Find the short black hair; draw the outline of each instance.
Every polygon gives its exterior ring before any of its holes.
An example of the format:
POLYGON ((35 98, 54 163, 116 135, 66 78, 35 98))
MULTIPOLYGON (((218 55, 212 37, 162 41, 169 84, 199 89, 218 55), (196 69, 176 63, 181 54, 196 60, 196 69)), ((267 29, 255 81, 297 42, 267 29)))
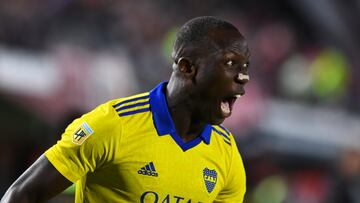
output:
POLYGON ((183 48, 189 45, 197 47, 205 47, 210 41, 208 37, 209 32, 213 30, 233 30, 239 32, 235 26, 228 22, 218 18, 211 16, 201 16, 203 17, 198 17, 190 20, 183 25, 178 32, 176 36, 176 39, 174 43, 172 57, 175 63, 181 57, 183 48))

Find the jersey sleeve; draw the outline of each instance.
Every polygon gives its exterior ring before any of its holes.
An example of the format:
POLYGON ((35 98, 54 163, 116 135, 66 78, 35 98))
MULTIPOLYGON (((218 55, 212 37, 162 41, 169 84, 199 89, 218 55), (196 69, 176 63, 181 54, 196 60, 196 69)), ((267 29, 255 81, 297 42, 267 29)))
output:
POLYGON ((115 113, 112 107, 108 104, 104 104, 75 120, 67 127, 60 140, 53 146, 46 151, 45 155, 55 168, 66 178, 74 183, 89 172, 93 172, 97 169, 103 166, 112 159, 114 149, 117 142, 113 139, 121 140, 121 127, 120 118, 115 113))
POLYGON ((224 203, 222 202, 231 203, 242 203, 246 190, 246 176, 244 166, 234 138, 231 135, 232 149, 232 154, 230 167, 228 175, 226 180, 226 184, 224 188, 218 195, 215 201, 213 202, 220 203, 224 203))

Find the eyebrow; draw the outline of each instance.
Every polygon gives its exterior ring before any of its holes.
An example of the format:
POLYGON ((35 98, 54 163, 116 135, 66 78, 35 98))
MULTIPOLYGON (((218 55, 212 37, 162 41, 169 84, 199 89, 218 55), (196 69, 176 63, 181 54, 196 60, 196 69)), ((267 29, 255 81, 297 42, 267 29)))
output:
MULTIPOLYGON (((249 62, 249 59, 251 55, 249 51, 247 49, 245 53, 243 51, 231 49, 228 49, 227 51, 235 55, 236 56, 241 56, 241 58, 245 60, 247 62, 249 62)), ((226 53, 225 56, 227 55, 226 53)))

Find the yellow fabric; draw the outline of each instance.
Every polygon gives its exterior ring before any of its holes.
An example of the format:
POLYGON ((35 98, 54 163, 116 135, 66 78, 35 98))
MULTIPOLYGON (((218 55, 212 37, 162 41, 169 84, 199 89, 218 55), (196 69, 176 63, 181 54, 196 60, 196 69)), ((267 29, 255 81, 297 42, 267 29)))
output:
MULTIPOLYGON (((76 203, 81 202, 180 202, 188 203, 207 202, 242 202, 245 191, 245 173, 242 161, 234 140, 230 134, 230 144, 225 142, 225 138, 213 130, 209 145, 202 141, 191 149, 184 151, 180 148, 170 135, 159 136, 154 125, 151 111, 138 113, 120 117, 113 106, 122 101, 149 94, 145 93, 131 97, 113 100, 101 105, 92 111, 73 121, 64 132, 60 141, 44 153, 47 158, 63 176, 76 184, 76 203), (87 138, 80 145, 73 142, 74 135, 84 123, 88 124, 93 133, 85 133, 87 138), (205 168, 216 171, 216 178, 203 175, 205 168), (142 174, 140 169, 149 168, 151 161, 156 171, 151 171, 147 174, 142 174), (205 180, 215 182, 215 187, 209 192, 206 187, 205 180)), ((149 98, 128 103, 135 104, 149 100, 149 98)), ((224 130, 217 126, 212 127, 225 134, 224 130)), ((144 107, 134 106, 132 110, 140 109, 144 107)))

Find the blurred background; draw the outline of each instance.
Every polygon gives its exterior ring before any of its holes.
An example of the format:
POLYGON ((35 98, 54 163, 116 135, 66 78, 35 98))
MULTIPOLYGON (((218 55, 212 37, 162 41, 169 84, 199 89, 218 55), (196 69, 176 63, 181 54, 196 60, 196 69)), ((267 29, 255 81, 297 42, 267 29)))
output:
MULTIPOLYGON (((1 0, 0 5, 0 197, 13 181, 39 156, 59 139, 64 128, 75 118, 108 100, 150 90, 158 83, 169 78, 171 71, 170 53, 176 32, 183 23, 194 17, 205 15, 217 16, 232 22, 247 37, 251 52, 250 81, 246 87, 247 95, 236 102, 233 115, 223 124, 234 132, 247 171, 248 183, 245 203, 360 203, 360 83, 357 79, 360 75, 360 1, 313 0, 235 0, 231 1, 211 0, 202 1, 198 0, 149 1, 145 0, 124 1, 74 0, 1 0)), ((72 190, 55 198, 50 202, 73 202, 72 190)))

